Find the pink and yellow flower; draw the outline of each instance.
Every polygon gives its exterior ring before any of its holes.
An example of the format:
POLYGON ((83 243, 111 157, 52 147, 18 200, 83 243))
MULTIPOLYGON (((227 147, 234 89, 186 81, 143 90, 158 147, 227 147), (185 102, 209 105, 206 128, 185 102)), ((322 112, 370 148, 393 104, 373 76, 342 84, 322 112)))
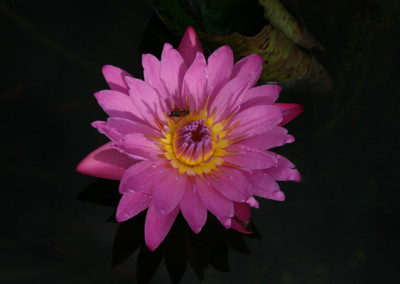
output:
POLYGON ((223 226, 248 233, 246 226, 250 218, 250 207, 259 208, 255 196, 283 201, 284 195, 276 181, 300 181, 300 175, 291 162, 282 156, 267 150, 295 140, 282 126, 303 111, 301 105, 276 103, 281 87, 272 84, 255 86, 262 71, 262 57, 256 54, 246 57, 234 64, 233 51, 227 46, 222 46, 210 55, 206 61, 199 39, 193 29, 189 26, 177 50, 166 42, 160 60, 150 54, 143 54, 144 80, 137 79, 119 68, 107 65, 103 67, 103 73, 111 90, 104 90, 94 94, 99 104, 110 117, 105 121, 96 121, 92 125, 112 140, 88 155, 77 167, 77 172, 102 178, 120 180, 119 190, 122 195, 116 214, 117 221, 124 221, 147 209, 145 225, 145 242, 151 250, 156 249, 166 236, 180 211, 194 232, 199 234, 206 221, 208 211, 215 215, 223 226))

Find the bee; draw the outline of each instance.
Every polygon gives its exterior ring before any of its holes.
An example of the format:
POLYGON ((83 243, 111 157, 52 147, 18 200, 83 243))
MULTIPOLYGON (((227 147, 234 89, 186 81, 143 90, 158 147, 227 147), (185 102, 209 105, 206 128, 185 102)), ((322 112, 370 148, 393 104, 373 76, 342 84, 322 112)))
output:
POLYGON ((173 108, 173 109, 170 114, 169 117, 182 117, 186 116, 190 114, 190 111, 186 109, 180 108, 173 108))

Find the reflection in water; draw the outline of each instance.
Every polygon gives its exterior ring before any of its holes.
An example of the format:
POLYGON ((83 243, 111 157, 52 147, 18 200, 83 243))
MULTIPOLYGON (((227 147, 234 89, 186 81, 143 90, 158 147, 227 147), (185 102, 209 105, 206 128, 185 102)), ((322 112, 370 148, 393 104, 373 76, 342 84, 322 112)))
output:
MULTIPOLYGON (((198 278, 203 280, 205 268, 209 265, 223 272, 229 272, 228 253, 229 247, 237 251, 244 253, 249 253, 249 249, 246 245, 244 238, 260 238, 258 233, 252 225, 254 233, 250 235, 245 235, 232 229, 226 230, 212 214, 209 214, 206 225, 198 235, 194 234, 181 215, 179 214, 170 232, 162 244, 153 252, 149 251, 144 241, 144 226, 146 211, 127 221, 120 223, 114 240, 111 264, 115 267, 123 263, 132 254, 139 249, 137 265, 137 277, 138 283, 147 283, 156 271, 164 256, 165 258, 167 270, 173 283, 178 283, 184 274, 188 263, 189 263, 198 278)), ((118 190, 119 181, 105 180, 98 180, 78 194, 78 200, 106 206, 117 207, 120 197, 118 190)), ((115 222, 115 215, 109 220, 115 222)))

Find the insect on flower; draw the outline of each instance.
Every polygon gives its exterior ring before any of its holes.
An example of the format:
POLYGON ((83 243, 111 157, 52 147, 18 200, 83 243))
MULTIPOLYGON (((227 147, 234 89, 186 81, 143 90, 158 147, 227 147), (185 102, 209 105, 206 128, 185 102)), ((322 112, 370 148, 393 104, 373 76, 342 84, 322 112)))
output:
POLYGON ((182 117, 186 116, 190 114, 190 111, 188 109, 178 108, 174 107, 169 116, 170 117, 182 117))

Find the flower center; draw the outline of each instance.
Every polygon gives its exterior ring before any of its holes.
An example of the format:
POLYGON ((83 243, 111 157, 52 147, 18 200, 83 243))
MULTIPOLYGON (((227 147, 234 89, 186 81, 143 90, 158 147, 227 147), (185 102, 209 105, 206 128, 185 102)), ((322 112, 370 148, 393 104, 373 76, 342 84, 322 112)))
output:
POLYGON ((203 119, 201 120, 195 120, 187 122, 174 132, 173 141, 173 147, 175 154, 176 158, 180 161, 188 165, 197 165, 208 160, 213 154, 214 149, 213 142, 213 136, 209 126, 205 125, 203 119))

